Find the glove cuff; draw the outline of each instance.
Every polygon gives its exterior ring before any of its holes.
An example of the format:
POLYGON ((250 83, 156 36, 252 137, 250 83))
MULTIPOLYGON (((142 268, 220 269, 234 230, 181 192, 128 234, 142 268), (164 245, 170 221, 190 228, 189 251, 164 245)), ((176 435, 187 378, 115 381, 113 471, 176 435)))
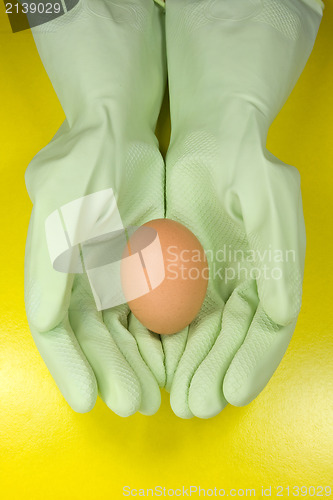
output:
POLYGON ((322 16, 323 14, 323 10, 325 7, 325 5, 322 0, 302 0, 303 2, 322 16))

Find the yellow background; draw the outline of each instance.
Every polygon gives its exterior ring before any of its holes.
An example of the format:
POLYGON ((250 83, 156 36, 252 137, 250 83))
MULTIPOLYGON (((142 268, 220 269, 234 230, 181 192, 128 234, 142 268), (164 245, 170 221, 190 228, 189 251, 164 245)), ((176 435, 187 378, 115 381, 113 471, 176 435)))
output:
MULTIPOLYGON (((308 239, 303 304, 295 334, 281 365, 265 390, 252 404, 243 408, 227 407, 220 415, 208 420, 180 420, 170 409, 168 394, 163 390, 161 408, 155 416, 147 417, 140 414, 125 419, 113 414, 100 399, 93 411, 83 415, 74 413, 64 401, 42 361, 30 335, 25 315, 23 292, 23 270, 24 248, 31 206, 24 184, 24 172, 30 160, 52 137, 65 117, 40 61, 30 32, 11 34, 2 2, 0 8, 0 65, 1 195, 0 381, 0 500, 68 500, 122 498, 122 487, 144 488, 159 485, 175 488, 184 485, 231 488, 256 488, 259 498, 261 485, 333 485, 333 386, 332 253, 333 65, 333 5, 327 1, 324 17, 312 56, 297 86, 270 131, 268 147, 280 159, 297 167, 301 173, 303 199, 308 239)), ((159 128, 162 150, 166 151, 169 128, 166 107, 159 128)))

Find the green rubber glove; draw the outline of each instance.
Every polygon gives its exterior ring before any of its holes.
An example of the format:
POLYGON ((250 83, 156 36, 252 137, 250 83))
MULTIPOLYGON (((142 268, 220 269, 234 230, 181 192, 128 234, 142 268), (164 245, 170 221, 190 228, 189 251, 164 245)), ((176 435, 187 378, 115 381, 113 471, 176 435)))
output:
POLYGON ((305 232, 302 208, 299 172, 292 166, 284 164, 267 151, 265 145, 269 127, 290 93, 301 73, 311 52, 322 16, 322 5, 315 1, 289 0, 167 0, 166 5, 166 30, 172 135, 166 162, 166 216, 182 223, 195 233, 205 249, 210 265, 210 278, 207 295, 200 313, 190 326, 179 334, 162 338, 166 358, 167 380, 172 408, 177 415, 184 418, 195 416, 207 418, 218 414, 228 402, 237 406, 246 405, 257 396, 267 383, 280 362, 292 336, 300 308, 305 250, 305 232))
MULTIPOLYGON (((123 226, 140 225, 151 219, 164 216, 164 165, 154 132, 165 87, 166 73, 164 38, 164 11, 152 0, 81 0, 74 8, 61 17, 32 29, 39 54, 67 118, 50 143, 36 155, 26 171, 26 186, 33 205, 26 245, 25 268, 25 298, 28 321, 35 343, 60 390, 72 408, 79 412, 89 411, 95 404, 98 391, 107 405, 118 415, 127 416, 137 411, 148 415, 156 412, 160 404, 160 391, 156 379, 163 385, 164 376, 163 351, 159 337, 145 330, 144 348, 150 353, 154 375, 144 362, 135 339, 128 329, 128 323, 142 335, 143 327, 131 320, 127 304, 104 310, 97 309, 87 275, 59 272, 52 267, 46 231, 56 247, 60 240, 46 222, 50 216, 73 201, 110 192, 114 194, 123 226)), ((72 246, 74 240, 80 241, 80 230, 87 231, 87 226, 104 228, 118 211, 107 202, 94 204, 86 211, 82 209, 78 218, 71 220, 67 235, 72 246)))

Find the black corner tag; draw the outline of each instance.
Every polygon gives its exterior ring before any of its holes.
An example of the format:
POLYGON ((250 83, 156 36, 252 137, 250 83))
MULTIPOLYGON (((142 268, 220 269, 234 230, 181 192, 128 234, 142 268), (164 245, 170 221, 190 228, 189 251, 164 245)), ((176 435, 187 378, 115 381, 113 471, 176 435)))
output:
POLYGON ((17 0, 3 0, 5 7, 5 11, 8 17, 11 27, 13 33, 19 32, 25 30, 44 24, 65 14, 77 5, 80 0, 35 0, 37 1, 30 0, 17 2, 17 0))

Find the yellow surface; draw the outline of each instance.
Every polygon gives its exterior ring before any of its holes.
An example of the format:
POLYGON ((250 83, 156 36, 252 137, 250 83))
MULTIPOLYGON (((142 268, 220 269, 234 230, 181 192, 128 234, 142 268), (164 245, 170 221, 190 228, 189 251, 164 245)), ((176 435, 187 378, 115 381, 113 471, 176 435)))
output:
MULTIPOLYGON (((256 496, 260 497, 260 487, 272 485, 272 497, 276 498, 277 485, 333 485, 333 416, 332 251, 333 67, 331 59, 333 48, 333 5, 327 2, 323 21, 314 51, 303 75, 270 132, 268 148, 282 160, 296 166, 301 171, 304 208, 308 238, 303 306, 294 337, 280 367, 263 393, 250 405, 244 408, 227 407, 220 415, 207 421, 195 418, 185 421, 176 417, 170 408, 168 394, 162 390, 162 405, 156 416, 148 417, 138 414, 126 419, 116 416, 99 400, 93 411, 83 415, 74 413, 64 401, 42 361, 29 333, 25 315, 23 295, 23 269, 24 247, 31 207, 24 185, 24 172, 30 160, 51 138, 63 120, 63 113, 39 59, 29 31, 11 35, 2 2, 0 7, 1 189, 0 386, 0 500, 74 500, 122 498, 122 487, 145 488, 160 485, 168 488, 195 485, 205 488, 257 488, 256 496)), ((163 132, 162 149, 167 147, 168 125, 166 120, 158 128, 163 132)))

